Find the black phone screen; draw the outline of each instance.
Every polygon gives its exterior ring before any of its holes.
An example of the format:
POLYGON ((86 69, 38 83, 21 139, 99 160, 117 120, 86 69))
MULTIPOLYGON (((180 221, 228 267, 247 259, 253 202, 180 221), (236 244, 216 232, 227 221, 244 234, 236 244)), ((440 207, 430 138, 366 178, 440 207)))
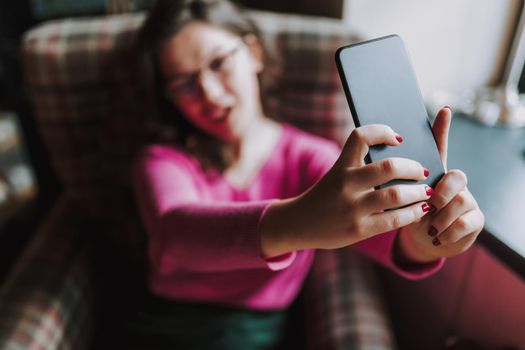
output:
MULTIPOLYGON (((404 43, 398 35, 387 36, 343 47, 336 51, 336 62, 350 108, 356 127, 369 124, 386 124, 403 137, 403 142, 398 146, 377 145, 370 148, 367 161, 371 162, 392 157, 410 158, 419 162, 430 171, 429 178, 418 182, 434 187, 445 172, 440 158, 419 86, 407 52, 404 43)), ((418 183, 417 181, 403 180, 395 180, 378 187, 384 187, 400 183, 418 183)))

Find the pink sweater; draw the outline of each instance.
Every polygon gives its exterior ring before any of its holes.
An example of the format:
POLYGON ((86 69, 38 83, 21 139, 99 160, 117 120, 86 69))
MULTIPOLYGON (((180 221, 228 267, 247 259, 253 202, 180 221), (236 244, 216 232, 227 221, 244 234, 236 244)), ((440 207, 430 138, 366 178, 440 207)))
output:
MULTIPOLYGON (((132 170, 134 187, 142 219, 149 236, 148 250, 150 263, 149 285, 152 292, 157 295, 178 300, 209 302, 266 310, 286 308, 298 293, 313 260, 314 250, 295 251, 272 259, 263 259, 260 249, 259 225, 271 200, 287 198, 298 195, 310 187, 328 171, 339 155, 339 148, 333 143, 284 124, 283 131, 274 151, 247 188, 235 188, 219 172, 205 173, 194 158, 173 146, 155 145, 145 148, 138 154, 132 170)), ((363 253, 409 279, 423 278, 439 270, 444 260, 406 270, 396 265, 391 258, 392 246, 397 230, 379 235, 355 245, 363 253)))

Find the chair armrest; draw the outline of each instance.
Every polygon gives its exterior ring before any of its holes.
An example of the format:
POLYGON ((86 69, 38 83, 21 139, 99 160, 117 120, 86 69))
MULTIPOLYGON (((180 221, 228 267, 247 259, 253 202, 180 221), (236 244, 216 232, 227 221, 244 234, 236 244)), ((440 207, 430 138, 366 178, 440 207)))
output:
POLYGON ((317 251, 313 267, 304 285, 304 315, 306 330, 306 339, 307 349, 321 349, 325 350, 346 349, 396 349, 396 345, 386 307, 385 307, 374 267, 370 261, 350 249, 345 249, 317 251))
POLYGON ((74 217, 67 199, 62 196, 17 262, 0 290, 0 348, 5 349, 35 348, 42 349, 81 349, 89 347, 94 330, 95 279, 94 244, 93 235, 82 234, 78 220, 74 217))

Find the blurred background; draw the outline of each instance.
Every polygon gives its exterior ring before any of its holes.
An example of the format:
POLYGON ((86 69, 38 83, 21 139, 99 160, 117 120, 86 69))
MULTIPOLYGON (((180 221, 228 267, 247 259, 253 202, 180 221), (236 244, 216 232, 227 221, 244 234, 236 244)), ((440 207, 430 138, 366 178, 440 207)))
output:
MULTIPOLYGON (((428 1, 406 0, 389 1, 383 0, 330 0, 321 2, 309 0, 277 1, 261 1, 239 0, 244 6, 285 13, 294 13, 339 18, 365 37, 371 38, 396 33, 403 38, 410 53, 423 95, 430 108, 437 108, 444 103, 453 104, 459 96, 472 97, 476 90, 485 86, 495 86, 500 82, 516 29, 522 5, 521 1, 513 0, 466 0, 462 1, 446 0, 436 3, 428 1)), ((46 167, 47 161, 32 155, 40 146, 31 121, 30 112, 25 93, 19 59, 19 42, 24 31, 40 22, 56 18, 136 11, 147 9, 152 0, 128 0, 114 1, 94 0, 68 1, 24 0, 13 2, 4 1, 0 6, 0 205, 0 222, 5 222, 7 218, 14 214, 21 203, 35 197, 38 189, 41 195, 51 196, 55 185, 46 167), (39 181, 46 184, 38 187, 39 181)))
MULTIPOLYGON (((519 125, 524 117, 517 111, 510 122, 501 116, 504 109, 501 105, 513 97, 514 89, 522 87, 523 58, 520 52, 522 26, 523 0, 443 0, 438 2, 427 0, 326 0, 322 1, 306 0, 237 0, 249 8, 278 12, 329 17, 341 20, 365 39, 396 33, 404 39, 413 62, 423 95, 431 115, 441 106, 448 104, 458 111, 462 111, 482 123, 492 125, 503 123, 519 125), (498 91, 505 91, 501 99, 498 91), (520 66, 512 72, 512 66, 520 66)), ((36 227, 52 205, 60 190, 36 127, 24 83, 20 53, 20 43, 24 33, 30 28, 45 21, 62 18, 143 11, 151 5, 151 0, 20 0, 0 2, 0 283, 36 227)), ((391 297, 399 296, 409 288, 415 301, 427 306, 424 316, 421 309, 409 311, 400 310, 397 327, 403 328, 400 333, 408 334, 407 330, 424 317, 430 328, 439 324, 442 330, 421 335, 422 348, 435 339, 436 334, 452 334, 459 329, 475 338, 477 327, 486 327, 491 348, 525 349, 525 339, 516 332, 516 322, 523 319, 525 308, 523 298, 504 304, 494 303, 496 299, 516 297, 523 289, 523 281, 507 268, 482 251, 471 253, 486 256, 487 261, 482 270, 472 271, 472 256, 463 256, 447 269, 460 271, 464 274, 443 275, 425 285, 407 287, 397 280, 387 286, 398 290, 391 297), (460 321, 457 298, 466 296, 473 285, 490 290, 490 295, 477 296, 477 302, 462 310, 470 316, 460 321), (487 271, 502 276, 500 282, 511 294, 501 294, 493 283, 481 279, 487 271), (478 305, 486 305, 495 318, 484 323, 474 322, 478 305), (469 287, 461 283, 466 272, 480 279, 469 287), (450 298, 443 298, 440 293, 451 293, 450 298), (438 285, 442 288, 438 291, 434 288, 438 285), (450 282, 450 291, 445 290, 450 282)))

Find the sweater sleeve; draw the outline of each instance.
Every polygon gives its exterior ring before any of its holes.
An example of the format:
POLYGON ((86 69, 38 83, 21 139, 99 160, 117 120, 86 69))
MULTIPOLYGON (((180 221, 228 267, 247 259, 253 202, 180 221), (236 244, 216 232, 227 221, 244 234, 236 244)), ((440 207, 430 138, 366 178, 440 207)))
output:
POLYGON ((132 169, 132 178, 134 190, 142 220, 149 236, 148 244, 149 261, 157 274, 168 274, 176 270, 197 271, 223 271, 240 269, 263 268, 277 270, 287 267, 294 259, 296 253, 290 253, 267 260, 261 257, 259 230, 260 221, 271 200, 249 202, 209 201, 201 194, 197 179, 200 174, 195 174, 186 158, 179 155, 175 162, 172 155, 165 157, 154 151, 146 149, 137 156, 132 169))
MULTIPOLYGON (((397 264, 393 258, 394 243, 399 231, 397 230, 377 235, 354 245, 353 248, 384 266, 388 268, 407 279, 414 280, 425 278, 439 271, 445 262, 444 257, 435 262, 427 264, 419 264, 401 265, 397 264)), ((317 181, 332 167, 340 152, 339 148, 334 144, 326 142, 324 147, 316 147, 310 158, 306 173, 310 176, 308 183, 313 184, 317 181)))
POLYGON ((423 279, 439 271, 445 262, 445 258, 442 258, 434 262, 426 264, 421 264, 417 263, 404 265, 397 264, 393 258, 394 244, 396 238, 399 233, 399 230, 392 231, 377 235, 354 245, 353 247, 365 255, 371 258, 382 265, 390 269, 406 279, 413 280, 423 279))

